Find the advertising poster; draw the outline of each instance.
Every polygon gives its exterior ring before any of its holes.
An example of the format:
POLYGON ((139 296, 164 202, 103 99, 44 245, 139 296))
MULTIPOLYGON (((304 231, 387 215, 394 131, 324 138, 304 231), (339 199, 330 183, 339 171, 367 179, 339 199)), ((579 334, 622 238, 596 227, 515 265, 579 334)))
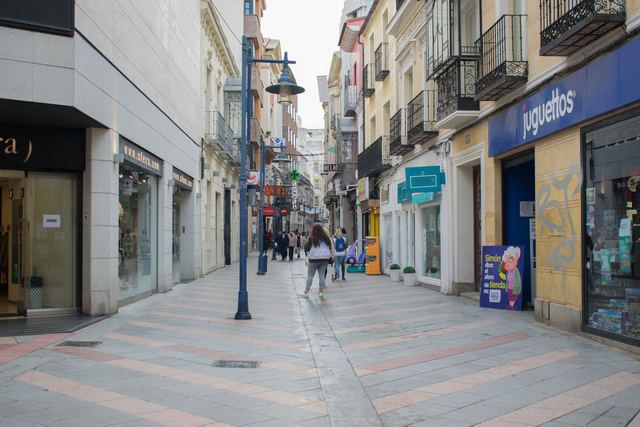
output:
POLYGON ((482 246, 482 283, 480 293, 480 306, 490 308, 509 310, 521 310, 523 285, 522 281, 524 264, 524 246, 482 246))

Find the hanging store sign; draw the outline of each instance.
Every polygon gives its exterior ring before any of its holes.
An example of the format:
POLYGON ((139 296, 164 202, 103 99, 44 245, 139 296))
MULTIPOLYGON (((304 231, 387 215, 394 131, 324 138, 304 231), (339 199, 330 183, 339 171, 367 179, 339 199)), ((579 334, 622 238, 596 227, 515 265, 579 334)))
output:
POLYGON ((601 57, 579 70, 572 73, 509 108, 503 112, 492 117, 489 121, 489 156, 496 156, 584 121, 624 106, 640 99, 640 81, 637 77, 637 71, 640 67, 640 38, 636 38, 608 54, 601 57))
POLYGON ((192 191, 193 187, 193 178, 188 175, 180 170, 174 167, 172 174, 172 178, 177 186, 183 189, 188 191, 192 191))
POLYGON ((413 193, 411 196, 411 200, 412 204, 420 204, 430 202, 434 200, 435 194, 436 193, 431 192, 427 192, 425 193, 413 193))
POLYGON ((327 163, 323 164, 323 172, 335 172, 339 170, 339 165, 337 164, 332 164, 327 163))
POLYGON ((436 193, 441 192, 441 187, 445 182, 445 176, 440 170, 440 166, 425 166, 423 167, 407 167, 405 170, 407 194, 409 196, 415 193, 426 193, 431 192, 436 193))
POLYGON ((407 185, 406 180, 402 182, 397 184, 397 200, 399 204, 407 203, 411 200, 407 192, 407 185))
POLYGON ((123 154, 125 160, 147 171, 162 177, 162 160, 123 137, 120 135, 120 153, 123 154))
POLYGON ((250 186, 256 186, 256 187, 260 185, 260 175, 258 171, 252 170, 248 172, 247 177, 247 185, 250 186))
POLYGON ((7 126, 0 125, 0 168, 26 170, 30 169, 41 170, 76 171, 84 170, 85 160, 85 131, 81 129, 70 129, 47 127, 29 127, 7 126))
POLYGON ((58 34, 69 36, 73 36, 74 30, 74 18, 75 4, 74 0, 22 0, 18 1, 4 1, 0 2, 0 23, 5 25, 58 34))

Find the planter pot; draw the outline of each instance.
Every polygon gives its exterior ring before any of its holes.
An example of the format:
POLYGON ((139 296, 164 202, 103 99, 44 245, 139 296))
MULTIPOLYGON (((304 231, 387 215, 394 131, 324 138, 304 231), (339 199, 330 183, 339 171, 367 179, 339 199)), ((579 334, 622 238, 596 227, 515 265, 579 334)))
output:
POLYGON ((416 282, 416 273, 404 273, 403 275, 403 279, 405 283, 406 286, 414 286, 416 282))
POLYGON ((390 272, 390 277, 392 282, 399 282, 401 281, 400 274, 400 270, 389 270, 390 272))

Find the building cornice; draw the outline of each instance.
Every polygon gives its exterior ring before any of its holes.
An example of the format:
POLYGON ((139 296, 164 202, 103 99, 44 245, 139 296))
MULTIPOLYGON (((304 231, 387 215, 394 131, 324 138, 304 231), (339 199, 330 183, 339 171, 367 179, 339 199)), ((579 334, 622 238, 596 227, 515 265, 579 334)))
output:
POLYGON ((201 25, 210 44, 216 50, 216 55, 220 60, 228 77, 233 78, 240 78, 240 72, 237 67, 227 40, 218 18, 217 14, 213 8, 211 0, 202 0, 201 17, 201 25))

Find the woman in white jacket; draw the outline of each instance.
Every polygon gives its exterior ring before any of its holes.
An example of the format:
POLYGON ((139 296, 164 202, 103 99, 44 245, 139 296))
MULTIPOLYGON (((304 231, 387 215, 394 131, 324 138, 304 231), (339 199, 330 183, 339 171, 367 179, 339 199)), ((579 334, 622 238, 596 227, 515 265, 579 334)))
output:
POLYGON ((328 263, 333 256, 333 245, 330 237, 320 224, 314 224, 312 228, 310 237, 305 244, 305 251, 308 251, 308 271, 305 291, 303 296, 307 297, 309 293, 315 273, 318 272, 319 280, 319 296, 323 298, 325 289, 325 278, 328 263))

